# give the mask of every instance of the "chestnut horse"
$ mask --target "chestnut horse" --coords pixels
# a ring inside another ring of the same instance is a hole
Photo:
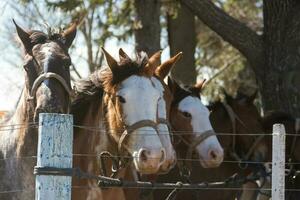
[[[218,136],[222,146],[225,150],[224,161],[219,168],[211,169],[201,168],[198,162],[194,161],[187,165],[187,171],[183,166],[181,170],[177,168],[164,179],[158,180],[161,182],[171,181],[175,182],[179,181],[196,183],[203,182],[213,182],[225,180],[234,174],[238,172],[244,171],[238,163],[238,157],[242,158],[247,154],[255,142],[255,150],[251,152],[248,159],[253,161],[264,162],[267,156],[267,145],[265,141],[252,136],[243,136],[239,134],[256,133],[262,133],[263,129],[261,125],[260,116],[253,102],[254,97],[243,97],[235,99],[227,95],[226,98],[226,102],[217,101],[208,107],[211,109],[210,120],[216,133],[232,133],[238,135],[222,135]],[[202,199],[225,200],[235,199],[238,195],[239,190],[207,190],[191,191],[179,191],[176,199]],[[161,192],[156,194],[156,199],[162,199],[166,197],[167,193],[164,193],[164,196]],[[185,146],[185,151],[182,150],[184,156],[189,146]],[[187,176],[179,176],[180,173]],[[248,171],[243,173],[249,174]],[[186,175],[190,172],[190,176]],[[177,146],[175,151],[178,151]],[[226,162],[228,161],[235,161],[233,162]]]
[[[172,129],[174,133],[175,143],[180,143],[175,146],[177,154],[182,158],[187,155],[191,158],[193,152],[195,151],[200,158],[200,162],[203,167],[217,167],[223,161],[223,150],[219,143],[211,126],[209,120],[209,111],[202,103],[199,94],[200,91],[204,82],[200,82],[192,87],[185,89],[181,88],[176,82],[169,78],[168,79],[168,89],[173,95],[173,99],[171,103],[170,114],[170,121]],[[167,175],[159,177],[156,181],[163,182],[169,181],[174,182],[179,181],[178,172],[175,168]],[[162,83],[167,74],[163,72],[165,69],[159,67],[156,72]],[[148,196],[145,198],[150,198],[151,190],[143,190],[141,196]],[[154,195],[154,199],[163,198],[161,197],[166,196],[158,191]],[[138,194],[134,198],[132,195],[129,199],[138,199]],[[182,159],[177,162],[182,164]]]
[[[0,144],[1,156],[0,173],[0,199],[15,199],[30,200],[34,199],[35,178],[33,174],[33,169],[36,163],[38,132],[37,125],[39,113],[68,113],[70,104],[70,97],[71,91],[69,66],[71,63],[71,59],[68,53],[68,50],[76,34],[76,24],[74,24],[68,29],[60,34],[45,34],[39,31],[25,31],[15,23],[18,35],[25,50],[24,62],[23,66],[25,73],[25,84],[23,89],[21,98],[13,115],[1,125]]]
[[[161,139],[159,123],[166,123],[166,119],[160,119],[159,112],[167,113],[163,95],[164,95],[160,82],[153,76],[155,70],[159,64],[161,52],[155,53],[149,60],[145,53],[138,54],[136,61],[131,60],[121,48],[119,52],[120,58],[120,62],[118,62],[103,49],[109,67],[97,71],[92,74],[86,79],[81,80],[76,83],[77,91],[77,96],[72,106],[72,112],[77,125],[86,127],[82,129],[79,127],[75,129],[74,142],[74,166],[80,167],[83,170],[95,174],[103,174],[106,169],[111,169],[112,163],[108,160],[103,166],[96,156],[86,158],[86,155],[98,155],[106,151],[113,159],[114,157],[121,158],[116,162],[126,166],[132,159],[134,167],[139,173],[146,174],[154,174],[169,170],[174,165],[175,159],[174,151],[171,145],[170,132],[164,128],[164,140]],[[122,189],[100,189],[94,180],[73,180],[73,186],[72,199],[125,199],[124,194]],[[126,168],[122,165],[122,169],[118,169],[117,177],[123,177]]]

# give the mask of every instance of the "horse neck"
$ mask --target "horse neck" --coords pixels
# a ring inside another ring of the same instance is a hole
[[[99,159],[98,157],[101,152],[104,151],[114,152],[112,147],[117,145],[111,143],[111,139],[106,132],[106,123],[104,123],[105,117],[101,109],[102,105],[101,100],[92,99],[90,102],[80,105],[78,110],[72,110],[74,118],[75,125],[83,126],[83,128],[75,128],[74,135],[74,146],[73,151],[75,155],[73,157],[73,163],[74,167],[78,167],[84,171],[97,175],[101,174],[100,173]],[[75,180],[73,184],[83,186],[89,185],[97,188],[98,187],[96,182],[92,180]],[[85,193],[81,194],[86,200],[90,196],[96,197],[100,197],[102,192],[99,192],[100,188],[95,190],[89,190]],[[105,162],[106,166],[105,166],[107,170],[111,169],[110,162]]]
[[[16,110],[10,119],[5,124],[10,126],[5,129],[9,129],[0,136],[3,143],[1,146],[1,149],[5,157],[10,155],[13,156],[30,155],[36,153],[36,148],[37,140],[37,129],[29,125],[32,121],[33,123],[34,108],[28,103],[27,99],[29,92],[26,87],[22,90],[22,94],[17,106]]]
[[[106,123],[105,122],[106,118],[102,111],[102,105],[101,98],[97,97],[97,98],[91,100],[86,104],[82,106],[77,110],[73,113],[76,125],[83,126],[82,128],[75,128],[74,135],[74,154],[98,154],[105,150],[108,151],[113,151],[111,140],[106,132]]]

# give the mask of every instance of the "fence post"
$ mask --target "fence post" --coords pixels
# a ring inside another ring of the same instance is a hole
[[[285,128],[283,124],[274,124],[273,127],[273,143],[272,148],[273,146],[272,155],[272,200],[284,200],[285,198],[285,138],[286,140],[285,133]]]
[[[68,168],[72,168],[73,125],[73,116],[65,114],[45,113],[41,113],[39,116],[39,133],[38,144],[37,167],[47,167]],[[42,175],[36,175],[36,181],[35,200],[71,200],[71,177],[64,176]]]

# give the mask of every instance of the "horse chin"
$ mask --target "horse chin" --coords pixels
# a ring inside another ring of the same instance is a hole
[[[134,158],[134,165],[137,171],[142,174],[146,175],[153,174],[158,174],[159,170],[159,167],[145,167],[138,165],[140,164],[136,162]]]
[[[139,173],[146,175],[153,174],[157,174],[159,171],[160,166],[153,166],[155,165],[151,166],[143,165],[143,164],[140,159],[139,159],[137,155],[138,155],[138,152],[134,152],[133,155],[133,162],[136,169]]]

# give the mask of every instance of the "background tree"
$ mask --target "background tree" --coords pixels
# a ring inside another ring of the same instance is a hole
[[[207,25],[224,39],[236,48],[244,55],[254,71],[259,84],[259,88],[261,93],[263,106],[265,111],[274,109],[288,112],[299,118],[300,114],[300,106],[299,101],[300,97],[299,76],[300,72],[299,67],[299,45],[300,39],[297,33],[300,29],[299,16],[300,1],[292,0],[283,0],[263,1],[263,33],[256,32],[243,23],[229,15],[209,0],[202,0],[198,1],[192,0],[180,2],[185,5]]]
[[[136,13],[136,20],[135,24],[136,24],[134,32],[136,46],[135,44],[136,51],[145,51],[150,56],[159,50],[160,50],[160,34],[161,30],[160,23],[160,12],[161,4],[160,0],[135,0],[134,5]]]
[[[196,71],[195,62],[196,35],[195,28],[195,18],[194,14],[190,12],[188,8],[184,5],[180,6],[176,6],[178,7],[168,12],[167,17],[167,21],[168,39],[170,50],[170,54],[173,55],[181,51],[184,52],[184,55],[180,61],[176,65],[172,70],[171,75],[175,80],[178,80],[187,85],[195,84],[197,75]]]

